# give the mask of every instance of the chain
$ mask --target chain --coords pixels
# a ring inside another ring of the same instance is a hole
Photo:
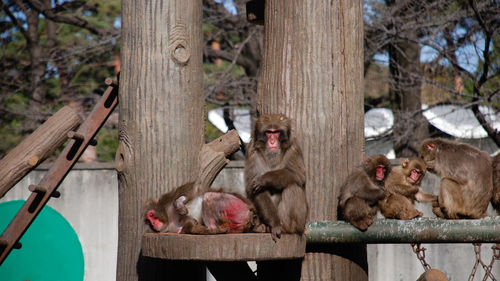
[[[495,244],[497,245],[492,246],[492,252],[493,250],[492,257],[492,258],[489,265],[487,268],[486,273],[483,279],[483,281],[487,280],[488,276],[493,280],[496,280],[492,273],[493,265],[494,264],[496,260],[500,260],[500,244]]]
[[[500,261],[500,244],[495,244],[497,245],[492,246],[492,252],[493,250],[492,258],[488,266],[487,264],[481,260],[481,243],[473,243],[474,250],[475,254],[475,258],[476,260],[471,273],[468,280],[473,281],[475,275],[480,264],[486,272],[482,280],[483,281],[490,279],[493,281],[498,281],[495,277],[492,272],[493,266],[496,261]],[[425,254],[426,248],[422,247],[420,243],[412,243],[411,245],[413,251],[416,255],[418,259],[421,263],[425,271],[428,271],[432,267],[425,261]]]
[[[426,261],[425,258],[425,254],[426,248],[421,247],[421,244],[419,243],[413,243],[411,244],[412,248],[413,252],[414,252],[424,268],[425,271],[427,271],[432,268],[431,267]]]
[[[494,276],[491,271],[496,260],[500,260],[500,244],[496,244],[496,245],[492,247],[493,253],[491,261],[489,265],[486,265],[486,263],[482,261],[481,256],[481,244],[479,243],[473,243],[476,260],[468,280],[472,281],[474,277],[478,267],[481,265],[485,271],[485,274],[482,280],[485,281],[489,279],[487,278],[491,278],[492,281],[496,281],[495,277]]]

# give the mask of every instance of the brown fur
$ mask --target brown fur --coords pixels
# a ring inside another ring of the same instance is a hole
[[[157,218],[165,224],[162,230],[154,229],[152,230],[163,232],[176,232],[175,228],[179,228],[189,220],[185,216],[187,213],[187,209],[174,207],[174,201],[184,195],[188,201],[192,200],[196,195],[196,191],[194,187],[194,183],[190,182],[180,186],[171,191],[164,194],[157,200],[153,199],[149,199],[143,206],[143,214],[142,216],[145,222],[147,222],[147,211],[153,210]]]
[[[491,201],[492,205],[496,210],[498,215],[500,215],[500,154],[495,155],[492,160],[493,176],[493,193]]]
[[[340,217],[359,229],[364,231],[371,225],[378,210],[377,204],[379,200],[383,199],[385,195],[384,190],[384,182],[391,168],[390,162],[384,155],[375,155],[368,158],[361,167],[356,168],[348,177],[342,186],[340,191],[339,204],[339,213]],[[378,165],[383,165],[386,171],[383,179],[379,181],[375,179],[376,169]]]
[[[257,213],[254,206],[250,200],[236,193],[228,193],[242,200],[248,207],[250,211],[247,223],[238,230],[233,229],[229,229],[225,226],[227,222],[223,220],[221,216],[214,214],[213,209],[216,204],[221,204],[224,202],[207,202],[203,198],[204,192],[200,195],[195,189],[192,181],[162,195],[159,200],[155,200],[151,199],[147,201],[143,209],[143,218],[146,224],[148,220],[147,215],[148,211],[153,210],[155,217],[161,221],[164,225],[161,229],[155,229],[150,225],[153,231],[176,233],[177,232],[195,234],[215,234],[231,232],[246,232],[251,231],[254,226],[259,224]],[[199,217],[194,218],[189,211],[190,207],[189,204],[194,200],[198,200],[201,195],[201,210]],[[211,229],[204,225],[203,222],[208,219],[214,219],[217,223],[215,228]],[[223,193],[222,189],[216,190],[206,190],[206,192]]]
[[[270,230],[274,240],[280,237],[282,231],[286,233],[304,233],[308,212],[308,208],[305,191],[306,179],[304,162],[301,150],[295,139],[291,135],[291,120],[285,116],[280,114],[263,115],[256,121],[252,135],[252,140],[247,149],[245,171],[245,186],[247,195],[255,205],[262,221]],[[270,129],[279,130],[279,149],[273,152],[268,150],[266,146],[267,138],[265,132]]]
[[[484,152],[467,144],[449,141],[444,139],[436,138],[423,141],[419,152],[431,172],[438,174],[441,178],[441,183],[437,202],[433,206],[433,211],[438,217],[452,219],[474,219],[481,218],[487,215],[487,209],[489,202],[492,197],[493,186],[492,179],[492,166],[488,155]]]
[[[379,201],[379,206],[382,214],[387,218],[402,219],[407,220],[422,216],[423,214],[415,208],[414,203],[415,200],[422,202],[431,202],[437,200],[437,196],[423,192],[420,187],[423,178],[424,178],[427,166],[421,158],[413,158],[411,159],[404,159],[400,165],[392,169],[385,182],[385,198]],[[412,170],[421,173],[419,178],[413,183],[410,177]]]

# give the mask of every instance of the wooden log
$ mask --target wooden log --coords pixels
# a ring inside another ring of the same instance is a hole
[[[29,172],[54,152],[60,146],[66,141],[68,132],[76,128],[80,125],[81,121],[76,111],[69,106],[65,106],[48,119],[38,128],[11,151],[0,161],[0,198],[4,196],[9,190]]]
[[[229,161],[226,157],[237,151],[241,145],[238,134],[236,130],[231,130],[231,131],[211,142],[202,146],[198,159],[198,171],[197,178],[195,182],[195,188],[199,188],[200,191],[208,190],[212,182],[220,171]]]
[[[448,281],[448,279],[445,274],[441,271],[436,269],[429,269],[429,270],[422,274],[417,280],[418,281]]]
[[[208,235],[196,235],[165,233],[160,234],[154,233],[147,233],[143,236],[142,243],[142,252],[144,256],[173,260],[185,260],[218,261],[278,260],[302,258],[305,254],[306,240],[305,236],[290,234],[282,234],[281,238],[276,242],[273,241],[269,233],[251,233]]]

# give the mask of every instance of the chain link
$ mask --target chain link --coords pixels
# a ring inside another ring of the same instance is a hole
[[[475,262],[468,280],[473,281],[473,280],[480,264],[486,272],[482,280],[483,281],[490,279],[493,281],[498,281],[495,277],[492,272],[493,266],[495,262],[500,260],[500,244],[495,244],[497,245],[492,246],[492,257],[488,266],[481,258],[481,243],[473,243],[474,250],[475,254]],[[416,255],[418,259],[421,263],[423,267],[426,272],[432,267],[427,263],[425,254],[426,248],[422,247],[420,243],[412,243],[411,245],[413,251]]]
[[[489,279],[489,278],[493,281],[498,281],[492,273],[493,264],[494,264],[496,260],[500,260],[500,244],[497,244],[492,247],[493,255],[492,253],[492,258],[488,266],[482,259],[481,256],[481,244],[479,243],[473,243],[473,244],[475,255],[476,260],[468,280],[471,281],[473,280],[479,266],[480,265],[482,266],[485,271],[485,274],[482,280],[485,281]]]
[[[424,268],[425,271],[427,272],[432,267],[426,262],[425,258],[425,254],[426,248],[421,247],[421,244],[419,243],[413,243],[411,244],[412,248],[413,252],[414,252]]]

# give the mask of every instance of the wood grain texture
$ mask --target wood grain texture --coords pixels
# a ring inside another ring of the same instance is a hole
[[[284,113],[292,119],[293,132],[297,138],[304,154],[307,176],[306,189],[310,208],[309,221],[336,220],[337,200],[340,186],[351,170],[362,162],[364,147],[363,82],[363,34],[362,1],[340,0],[336,1],[276,0],[265,2],[264,47],[261,74],[258,87],[257,109],[262,113]],[[362,247],[357,254],[362,259],[343,258],[341,253],[334,255],[326,248],[317,253],[307,253],[303,265],[302,280],[367,280],[366,270],[366,251]]]
[[[143,255],[148,256],[172,260],[232,261],[267,260],[298,259],[304,256],[306,244],[306,240],[304,235],[283,234],[277,242],[273,241],[269,233],[251,233],[231,234],[209,235],[195,235],[166,233],[164,234],[148,233],[143,236],[142,243]]]
[[[9,190],[29,172],[54,152],[60,146],[67,140],[67,133],[72,130],[76,129],[80,125],[81,121],[76,111],[69,106],[65,106],[58,111],[13,149],[3,158],[0,161],[0,198],[4,196]]]
[[[195,180],[198,154],[204,142],[204,100],[202,84],[202,44],[203,36],[201,28],[202,10],[201,1],[192,0],[148,1],[127,1],[122,1],[122,46],[121,51],[122,65],[119,96],[120,102],[119,145],[117,157],[119,186],[119,239],[117,273],[117,280],[156,280],[162,271],[155,265],[162,266],[166,263],[143,259],[140,254],[142,234],[147,230],[141,218],[141,207],[148,198],[157,198],[162,194],[184,183]]]

